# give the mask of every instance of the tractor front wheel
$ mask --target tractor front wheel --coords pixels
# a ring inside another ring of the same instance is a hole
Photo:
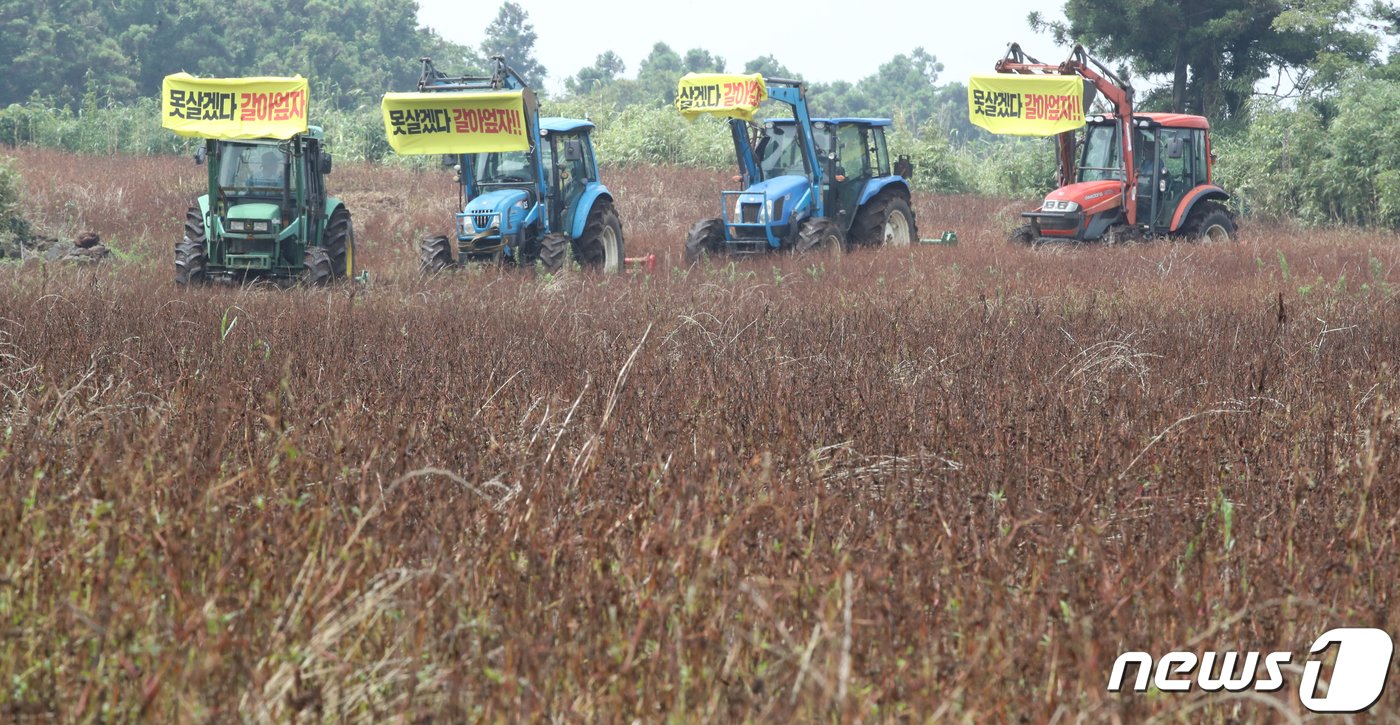
[[[797,254],[823,254],[838,257],[844,253],[846,244],[839,226],[832,220],[828,218],[809,218],[802,223],[799,229],[795,250]]]
[[[304,262],[303,281],[307,284],[315,286],[326,285],[335,278],[331,254],[321,247],[313,246],[308,246],[305,251]]]
[[[570,244],[569,239],[565,234],[556,232],[548,234],[541,238],[538,260],[544,271],[551,274],[556,274],[562,270],[565,264]]]
[[[207,259],[204,217],[196,205],[188,208],[182,241],[176,244],[175,249],[176,283],[182,285],[200,284],[207,280]]]
[[[599,199],[594,204],[587,218],[583,232],[575,241],[573,247],[574,257],[585,270],[594,270],[609,273],[616,273],[622,270],[624,263],[623,231],[619,216],[611,202],[605,199]]]
[[[1189,239],[1205,242],[1230,242],[1235,239],[1236,229],[1232,216],[1223,206],[1213,202],[1204,202],[1199,209],[1193,210],[1191,219],[1183,230]]]
[[[354,252],[354,238],[352,221],[348,210],[343,206],[337,206],[328,221],[325,236],[325,249],[329,255],[333,276],[337,279],[353,276]]]
[[[723,251],[725,239],[723,219],[717,218],[711,218],[702,220],[693,225],[688,233],[685,245],[684,259],[687,264],[695,263],[705,256],[717,256]]]
[[[908,201],[896,193],[886,192],[878,195],[859,210],[852,226],[852,242],[866,246],[910,247],[918,238],[914,213]]]
[[[439,235],[423,237],[420,242],[420,270],[424,275],[437,273],[456,266],[456,257],[451,240],[447,236]]]
[[[1029,225],[1023,225],[1014,229],[1008,237],[1008,242],[1014,244],[1026,246],[1032,246],[1035,244],[1037,237],[1033,228]]]

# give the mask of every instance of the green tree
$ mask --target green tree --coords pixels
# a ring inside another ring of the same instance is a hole
[[[769,54],[752,59],[745,64],[744,69],[745,74],[759,73],[766,77],[770,77],[802,80],[801,76],[792,73],[786,66],[780,63],[773,55]]]
[[[695,48],[687,51],[683,61],[686,72],[702,73],[713,72],[724,72],[726,65],[725,59],[701,48]]]
[[[939,94],[935,83],[944,66],[920,46],[907,55],[900,53],[888,62],[881,65],[874,75],[862,82],[873,111],[881,115],[901,116],[910,128],[918,128],[937,111]]]
[[[637,81],[637,102],[669,104],[674,100],[677,82],[685,72],[684,60],[665,43],[657,42],[651,52],[640,63]]]
[[[518,4],[508,1],[503,3],[495,19],[488,25],[482,47],[483,54],[488,57],[503,56],[508,64],[513,68],[533,87],[541,87],[547,75],[546,69],[534,56],[534,46],[538,36],[529,20],[529,14]]]
[[[1128,62],[1138,75],[1162,74],[1171,77],[1170,111],[1191,111],[1218,118],[1232,118],[1242,109],[1258,82],[1276,73],[1285,78],[1279,91],[1306,88],[1315,81],[1336,82],[1338,63],[1365,62],[1375,50],[1375,37],[1354,28],[1359,12],[1357,0],[1067,0],[1064,6],[1067,22],[1048,22],[1038,13],[1030,13],[1029,20],[1035,30],[1049,29],[1062,45],[1075,38],[1108,60]]]
[[[625,72],[625,64],[619,56],[611,50],[597,56],[593,65],[581,69],[577,74],[566,79],[565,86],[569,93],[577,95],[591,93],[597,88],[615,82],[621,74]]]

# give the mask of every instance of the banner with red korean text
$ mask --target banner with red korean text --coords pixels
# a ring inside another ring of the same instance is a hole
[[[490,92],[454,92],[390,93],[384,96],[381,105],[386,134],[391,147],[399,154],[471,154],[528,150],[530,146],[524,110],[524,95],[522,91],[494,91]]]
[[[761,74],[740,75],[690,73],[680,79],[674,105],[688,121],[705,114],[752,121],[757,108],[768,96],[765,82]]]
[[[1046,137],[1077,129],[1085,125],[1083,80],[1077,75],[1055,76],[1033,76],[1009,74],[971,76],[968,88],[969,115],[972,123],[992,133],[1012,135]]]
[[[230,140],[263,139],[287,139],[306,131],[309,93],[307,79],[298,77],[197,78],[185,73],[167,75],[163,80],[161,100],[163,126],[181,136]]]

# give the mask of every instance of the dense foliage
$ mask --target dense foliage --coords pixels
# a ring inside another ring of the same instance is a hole
[[[78,105],[85,93],[120,103],[157,95],[163,76],[180,70],[199,75],[303,75],[313,82],[313,99],[321,105],[354,104],[417,80],[419,69],[415,60],[429,54],[455,65],[476,65],[476,52],[448,42],[417,24],[417,3],[412,0],[348,0],[332,3],[298,0],[288,3],[205,0],[81,0],[66,2],[10,0],[0,5],[0,57],[5,57],[12,71],[0,75],[0,106],[42,98],[58,105]]]

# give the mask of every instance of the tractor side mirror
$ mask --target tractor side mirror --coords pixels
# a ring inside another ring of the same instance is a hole
[[[564,159],[571,162],[576,161],[580,161],[584,159],[584,152],[582,142],[576,139],[572,139],[565,142],[564,147]]]
[[[197,147],[194,153],[194,161],[196,165],[203,165],[207,157],[207,147],[200,145],[202,146]]]
[[[440,160],[441,166],[444,168],[453,168],[457,163],[457,156],[453,154],[442,154]]]
[[[1179,137],[1173,137],[1168,140],[1167,153],[1168,158],[1177,159],[1182,158],[1184,146],[1183,139]]]
[[[330,174],[333,166],[331,153],[326,152],[322,152],[320,159],[320,169],[322,174]]]

